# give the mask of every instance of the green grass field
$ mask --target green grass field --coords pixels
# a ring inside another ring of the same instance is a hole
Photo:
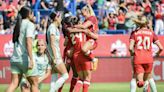
[[[89,91],[90,92],[130,92],[129,83],[95,83],[91,84]],[[158,92],[164,92],[164,82],[157,82],[156,85],[157,83],[157,88]],[[44,84],[43,83],[41,92],[49,92],[48,89],[49,89],[49,85],[48,84]],[[4,91],[7,86],[8,85],[0,84],[0,92],[4,92]],[[69,92],[69,86],[70,85],[66,84],[63,89],[63,92]],[[135,92],[142,92],[142,89],[137,88],[137,91]],[[16,92],[20,92],[19,87]]]

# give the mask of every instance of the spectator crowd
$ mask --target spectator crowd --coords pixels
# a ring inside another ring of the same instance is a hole
[[[24,0],[0,0],[0,34],[11,34],[15,25],[16,20],[18,11],[24,6],[28,6],[32,8],[34,12],[35,17],[36,29],[36,33],[43,34],[45,34],[47,26],[48,20],[48,15],[52,10],[59,11],[69,12],[71,13],[73,9],[71,8],[76,8],[76,13],[79,17],[80,16],[80,12],[79,10],[82,5],[86,3],[88,3],[91,5],[95,12],[99,21],[99,27],[100,29],[99,34],[107,34],[108,32],[112,32],[120,30],[127,34],[131,33],[136,27],[135,22],[134,24],[133,19],[137,18],[139,13],[144,13],[141,15],[146,17],[148,22],[148,27],[154,30],[155,33],[159,35],[164,35],[164,0],[74,0]],[[72,2],[75,2],[75,7],[72,6]]]

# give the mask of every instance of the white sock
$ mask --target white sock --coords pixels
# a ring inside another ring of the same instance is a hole
[[[133,78],[130,83],[130,92],[136,92],[137,85],[136,84],[136,79]]]
[[[151,90],[153,92],[157,92],[157,90],[155,82],[153,78],[152,78],[148,80],[150,84]]]
[[[69,78],[68,73],[66,73],[62,75],[53,85],[53,87],[51,87],[50,92],[54,92],[58,90],[68,78],[68,76]]]
[[[143,87],[143,92],[147,92],[149,84],[148,80],[147,82],[146,80]]]
[[[53,73],[51,77],[50,90],[49,92],[55,92],[54,88],[55,86],[55,82],[57,81],[58,77],[58,73]]]

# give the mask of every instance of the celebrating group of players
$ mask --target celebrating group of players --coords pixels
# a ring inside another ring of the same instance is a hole
[[[81,12],[85,19],[82,23],[79,18],[71,15],[65,14],[62,20],[61,13],[57,12],[52,12],[49,16],[50,24],[47,29],[46,36],[46,43],[43,39],[37,41],[37,47],[38,51],[33,53],[32,50],[32,45],[34,34],[35,27],[32,21],[33,19],[33,14],[30,8],[26,7],[22,7],[18,15],[16,26],[15,26],[13,35],[14,51],[10,61],[11,67],[11,74],[12,72],[11,80],[12,80],[9,86],[6,90],[6,92],[14,92],[16,88],[20,85],[22,92],[39,92],[40,87],[40,83],[45,79],[51,74],[50,92],[57,92],[57,91],[61,92],[64,83],[69,77],[68,73],[71,67],[73,71],[73,76],[71,81],[70,92],[79,92],[82,87],[83,92],[87,92],[90,84],[91,78],[91,73],[97,69],[98,59],[93,56],[92,51],[97,47],[98,31],[98,22],[96,17],[90,5],[86,5],[82,7]],[[159,55],[163,48],[154,32],[149,28],[148,28],[146,19],[143,16],[142,18],[133,20],[138,26],[136,30],[131,33],[130,40],[130,47],[129,47],[132,58],[132,64],[134,73],[133,74],[133,78],[131,82],[131,92],[136,92],[136,83],[138,87],[144,87],[146,92],[149,83],[153,92],[157,92],[154,81],[152,78],[151,73],[153,65],[153,59],[151,49],[151,43],[154,42],[159,47],[159,51],[157,52],[157,56]],[[64,46],[65,46],[63,58],[62,57],[59,44],[60,38],[60,30],[59,32],[60,25],[62,25],[62,29],[65,39]],[[59,74],[62,76],[58,77],[58,75]]]

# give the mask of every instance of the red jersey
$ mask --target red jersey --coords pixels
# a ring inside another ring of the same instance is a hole
[[[134,59],[134,63],[137,64],[142,64],[153,63],[152,48],[152,43],[156,42],[158,39],[154,32],[149,29],[140,29],[138,30],[137,30],[133,32],[132,33],[130,37],[130,40],[134,40],[135,41],[134,54],[135,52]]]
[[[99,28],[98,27],[98,21],[96,17],[95,16],[91,16],[89,17],[85,20],[83,24],[88,21],[91,21],[92,25],[89,27],[87,28],[92,32],[97,32]],[[87,36],[87,40],[92,39],[92,38]]]

